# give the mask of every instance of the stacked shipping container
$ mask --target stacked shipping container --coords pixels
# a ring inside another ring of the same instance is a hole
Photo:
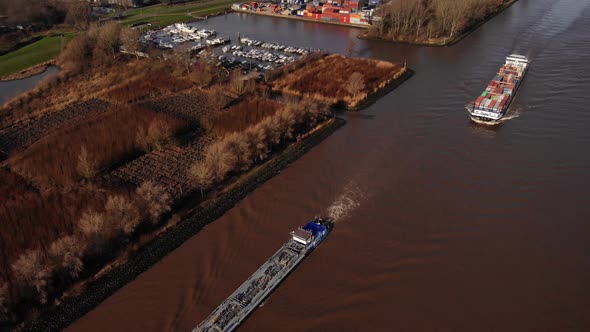
[[[520,81],[521,73],[519,73],[517,68],[506,64],[501,67],[499,71],[492,81],[490,81],[486,89],[476,100],[474,104],[475,107],[488,111],[500,112],[504,111],[505,106],[509,102],[516,87]]]

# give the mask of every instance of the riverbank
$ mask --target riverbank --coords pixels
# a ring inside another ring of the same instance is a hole
[[[104,17],[106,19],[117,19],[121,24],[132,25],[152,24],[156,28],[165,26],[176,23],[187,22],[197,19],[203,19],[210,16],[228,12],[228,10],[233,3],[231,0],[213,0],[207,1],[191,2],[166,6],[161,4],[128,10],[123,12],[109,14]]]
[[[370,40],[376,40],[421,46],[441,47],[445,47],[454,45],[462,40],[481,26],[517,2],[519,0],[511,0],[499,6],[495,11],[490,13],[481,19],[475,22],[460,33],[452,37],[433,38],[425,40],[413,40],[405,36],[399,36],[393,39],[389,39],[384,37],[374,36],[370,35],[370,31],[368,31],[363,34],[358,36],[359,39]]]
[[[12,80],[25,78],[42,72],[61,52],[63,44],[73,38],[74,34],[68,34],[64,35],[48,36],[37,41],[27,45],[12,52],[0,56],[0,80]]]
[[[251,192],[285,168],[345,124],[345,120],[334,118],[329,120],[305,139],[293,144],[273,158],[251,171],[240,177],[231,185],[215,201],[163,232],[139,250],[131,254],[127,262],[116,267],[109,272],[90,282],[87,287],[80,295],[64,299],[58,304],[44,312],[37,321],[28,323],[24,326],[23,330],[56,331],[61,330],[91,310],[123,286],[134,279],[197,233],[204,227],[218,218]]]
[[[0,81],[6,81],[19,80],[37,75],[42,73],[46,71],[48,67],[55,64],[55,59],[53,59],[34,65],[30,67],[15,73],[0,78]]]
[[[366,98],[359,102],[359,104],[355,107],[350,107],[346,109],[349,111],[359,111],[368,107],[373,104],[382,97],[391,92],[401,85],[403,83],[414,75],[414,71],[410,68],[406,68],[403,74],[397,78],[389,81],[384,87],[373,93],[368,95]]]
[[[362,58],[350,58],[335,54],[321,56],[311,61],[307,61],[305,66],[300,67],[290,72],[272,83],[273,92],[286,96],[292,96],[301,97],[330,105],[337,109],[358,110],[373,102],[377,98],[392,90],[408,78],[408,69],[402,64]]]
[[[273,17],[303,21],[328,24],[356,28],[368,29],[371,26],[365,25],[349,23],[312,19],[307,18],[294,15],[284,15],[271,13],[254,11],[239,9],[233,9],[234,12],[241,13],[257,15]]]

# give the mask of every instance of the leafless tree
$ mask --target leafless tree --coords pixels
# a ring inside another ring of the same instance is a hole
[[[186,48],[188,49],[175,51],[173,54],[174,54],[173,59],[175,59],[178,64],[183,68],[186,74],[190,74],[191,63],[192,61],[191,52],[190,48]]]
[[[172,136],[172,132],[169,124],[160,121],[154,120],[150,124],[147,130],[142,127],[139,128],[136,137],[136,143],[140,146],[143,151],[149,152],[155,150],[159,150],[163,148],[163,146],[170,142]]]
[[[87,68],[91,62],[93,52],[92,50],[92,42],[84,32],[67,43],[64,51],[59,55],[59,61],[65,68],[71,72],[76,73],[80,72]]]
[[[119,50],[121,44],[119,39],[121,27],[119,24],[114,21],[109,21],[102,26],[98,28],[96,38],[96,44],[94,50],[95,56],[94,54],[95,61],[98,61],[98,64],[106,64],[110,63],[110,59],[115,59],[116,54]]]
[[[191,167],[189,171],[191,176],[194,180],[201,192],[201,196],[203,196],[205,190],[209,189],[213,183],[214,180],[212,172],[208,165],[204,162],[197,162]]]
[[[91,17],[90,5],[88,1],[78,0],[70,0],[72,1],[65,2],[66,6],[66,16],[65,21],[66,23],[75,27],[78,29],[85,29],[88,27]]]
[[[364,90],[366,86],[365,84],[364,77],[361,73],[357,72],[354,72],[349,78],[346,85],[346,90],[353,95],[353,98],[356,98],[359,93]]]
[[[138,52],[140,51],[139,32],[135,29],[126,27],[122,27],[120,31],[120,39],[122,46],[127,52],[135,54],[136,58],[139,58]]]
[[[89,154],[85,146],[82,146],[82,148],[78,158],[77,170],[80,175],[87,179],[91,179],[96,175],[97,171],[97,164]]]
[[[42,304],[47,302],[47,288],[49,284],[51,274],[48,268],[47,262],[40,250],[36,249],[37,250],[30,250],[22,254],[12,265],[13,274],[21,288],[33,287],[37,292],[37,293]]]
[[[171,209],[172,200],[168,192],[161,186],[157,185],[150,181],[145,181],[136,191],[137,193],[143,201],[150,221],[154,224],[158,222],[163,214],[170,211]]]
[[[109,196],[105,205],[105,217],[109,224],[118,229],[124,234],[129,235],[133,233],[141,220],[138,208],[127,198],[121,195]]]
[[[93,210],[89,210],[84,212],[78,221],[78,229],[86,242],[85,253],[89,255],[94,256],[103,254],[106,249],[110,239],[112,239],[114,235],[114,230],[107,223],[105,219],[105,214],[97,212]]]
[[[11,319],[10,314],[11,299],[10,294],[9,287],[8,283],[1,280],[0,281],[0,324],[5,321],[9,321]]]
[[[101,238],[110,232],[109,231],[106,226],[104,214],[96,212],[92,210],[87,210],[89,211],[84,212],[78,222],[78,227],[81,233],[88,238]]]
[[[68,235],[60,238],[51,244],[49,250],[49,255],[55,267],[65,272],[73,278],[77,277],[83,269],[82,257],[86,247],[78,240],[78,238],[72,235]]]
[[[349,40],[346,52],[346,56],[348,57],[352,57],[354,50],[356,46],[356,41],[353,39],[349,39]]]

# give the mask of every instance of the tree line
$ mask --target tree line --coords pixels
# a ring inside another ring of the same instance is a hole
[[[113,194],[108,197],[103,207],[97,210],[87,209],[79,218],[73,233],[64,235],[53,242],[46,248],[33,248],[23,253],[11,264],[10,280],[0,280],[0,324],[19,320],[19,315],[25,312],[31,305],[46,304],[59,297],[65,286],[73,284],[81,276],[87,264],[113,254],[119,248],[123,247],[142,225],[149,227],[157,224],[165,213],[170,212],[172,201],[170,196],[162,187],[150,182],[144,182],[135,192],[128,194]]]
[[[86,28],[90,22],[91,18],[90,3],[85,0],[20,0],[16,1],[12,0],[0,0],[0,13],[6,15],[6,22],[10,25],[40,25],[48,27],[64,23],[79,28]]]
[[[380,8],[381,20],[374,22],[371,31],[374,35],[385,38],[412,40],[419,40],[435,38],[452,38],[472,24],[485,17],[508,0],[394,0]]]
[[[122,46],[129,52],[135,52],[140,50],[139,34],[136,30],[123,26],[113,21],[109,21],[101,25],[96,23],[90,24],[89,29],[81,33],[68,43],[65,49],[59,57],[58,62],[71,72],[76,73],[95,67],[112,64],[116,58],[117,54]]]
[[[303,99],[295,101],[287,101],[275,112],[243,130],[230,132],[207,147],[204,158],[193,165],[190,170],[190,174],[202,192],[223,181],[231,174],[235,174],[249,169],[255,164],[263,161],[274,152],[279,150],[287,144],[296,139],[298,134],[306,133],[315,126],[328,118],[331,114],[327,108],[323,105]]]

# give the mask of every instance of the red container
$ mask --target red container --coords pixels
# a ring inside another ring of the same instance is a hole
[[[475,102],[475,106],[479,106],[483,100],[484,97],[480,95],[476,100]]]

